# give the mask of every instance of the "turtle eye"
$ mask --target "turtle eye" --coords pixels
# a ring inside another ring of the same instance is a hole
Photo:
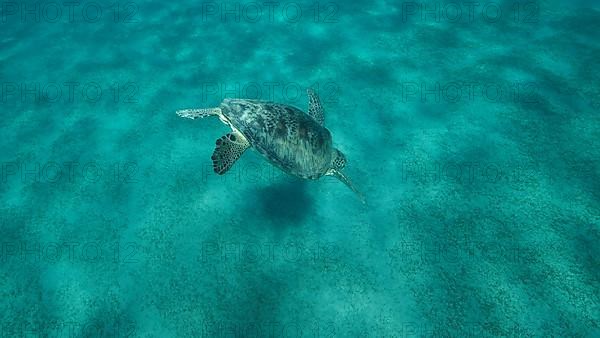
[[[344,155],[339,151],[337,151],[337,155],[334,161],[334,166],[336,169],[340,169],[344,168],[346,164],[346,160]]]

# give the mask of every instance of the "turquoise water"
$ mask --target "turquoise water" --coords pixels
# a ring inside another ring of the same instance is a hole
[[[600,106],[600,12],[596,1],[480,2],[399,2],[382,0],[343,2],[80,2],[2,2],[0,17],[1,202],[0,315],[3,336],[201,337],[550,337],[599,337],[600,122],[598,113]],[[307,109],[306,87],[318,90],[335,144],[349,159],[345,170],[369,201],[364,206],[346,186],[330,178],[306,182],[286,176],[250,150],[223,177],[213,173],[210,160],[215,140],[229,131],[218,119],[188,120],[177,117],[176,109],[215,107],[226,97],[267,99]]]

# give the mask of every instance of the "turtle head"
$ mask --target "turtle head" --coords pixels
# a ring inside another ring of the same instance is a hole
[[[346,158],[344,154],[340,151],[339,150],[334,148],[332,156],[331,170],[332,169],[340,170],[344,168],[346,164]]]

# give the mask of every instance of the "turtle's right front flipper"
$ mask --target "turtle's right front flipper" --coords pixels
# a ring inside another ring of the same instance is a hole
[[[202,118],[210,116],[216,116],[221,114],[221,112],[220,108],[208,108],[204,109],[189,109],[179,110],[176,112],[180,117],[192,119]]]
[[[232,167],[236,160],[240,158],[243,153],[250,145],[246,138],[238,131],[233,131],[225,135],[218,139],[217,140],[215,149],[211,158],[213,163],[213,168],[215,173],[222,175]]]

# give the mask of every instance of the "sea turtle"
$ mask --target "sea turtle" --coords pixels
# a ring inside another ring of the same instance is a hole
[[[300,178],[316,180],[325,175],[334,176],[344,183],[364,200],[362,194],[354,187],[349,179],[341,170],[346,165],[346,159],[342,152],[333,147],[331,133],[324,126],[324,114],[319,98],[315,91],[309,88],[307,92],[309,100],[308,114],[293,106],[266,101],[245,99],[235,99],[227,98],[216,108],[178,110],[176,113],[181,117],[193,119],[211,116],[216,116],[224,123],[230,127],[233,131],[216,140],[216,147],[211,158],[215,173],[221,175],[227,172],[248,147],[253,147],[270,162],[285,172]]]

